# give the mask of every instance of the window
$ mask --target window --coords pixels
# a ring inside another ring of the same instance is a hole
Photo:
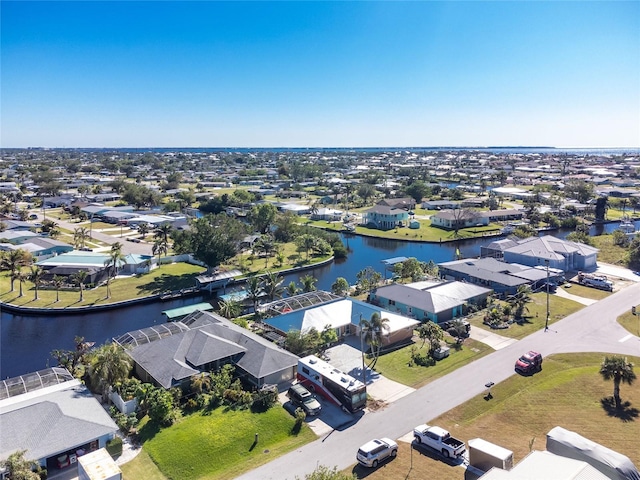
[[[310,374],[310,373],[309,369],[303,366],[302,369],[303,373],[308,374],[306,375]]]

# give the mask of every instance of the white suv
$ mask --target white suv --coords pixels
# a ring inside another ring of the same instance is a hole
[[[390,457],[393,458],[397,455],[398,446],[396,442],[388,438],[384,438],[380,439],[375,439],[361,446],[357,453],[356,459],[362,466],[376,468],[380,462]]]

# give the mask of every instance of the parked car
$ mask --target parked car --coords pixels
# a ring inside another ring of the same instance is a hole
[[[288,397],[293,404],[302,408],[307,415],[315,416],[321,412],[321,405],[315,397],[301,384],[295,384],[290,387],[287,393]]]
[[[38,215],[36,214],[30,214],[28,218],[31,220],[33,220],[38,219]]]
[[[373,439],[361,446],[358,451],[356,457],[358,461],[362,466],[376,468],[379,464],[379,463],[388,458],[394,458],[397,454],[398,446],[396,442],[388,438]]]
[[[457,458],[464,454],[466,447],[464,442],[451,436],[448,431],[440,427],[421,424],[414,428],[414,438],[417,444],[423,444],[432,448],[441,453],[444,457],[451,458]]]
[[[521,356],[515,363],[515,369],[518,373],[525,374],[532,374],[542,369],[542,363],[543,359],[541,354],[537,352],[533,351],[529,351]]]

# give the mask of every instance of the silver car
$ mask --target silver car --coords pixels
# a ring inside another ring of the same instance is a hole
[[[388,438],[383,438],[379,439],[375,439],[361,446],[357,453],[356,459],[362,466],[376,468],[380,462],[388,458],[394,458],[397,454],[398,446],[396,442]]]

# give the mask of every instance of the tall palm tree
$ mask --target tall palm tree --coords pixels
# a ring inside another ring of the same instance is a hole
[[[145,223],[141,223],[138,227],[138,231],[141,235],[143,239],[144,239],[149,232],[149,224]]]
[[[44,275],[44,271],[40,267],[36,266],[32,266],[31,271],[29,276],[29,280],[34,284],[35,293],[34,300],[38,300],[38,293],[41,282]]]
[[[17,275],[20,270],[31,263],[31,255],[27,251],[20,249],[12,250],[6,253],[2,257],[2,269],[9,270],[11,281],[11,292],[14,292],[14,281],[18,278]]]
[[[364,341],[371,347],[371,351],[373,355],[373,359],[369,367],[374,368],[377,362],[381,349],[384,337],[390,330],[388,319],[382,318],[378,312],[374,312],[372,315],[370,320],[361,319],[360,323],[361,335],[364,334]]]
[[[257,317],[257,309],[260,298],[264,292],[263,291],[262,283],[259,277],[255,276],[247,278],[246,286],[246,290],[248,297],[252,303],[254,313]]]
[[[110,298],[110,280],[112,276],[115,277],[119,264],[123,263],[125,257],[122,253],[123,246],[120,242],[116,242],[112,244],[109,256],[105,262],[105,266],[107,269],[107,280],[106,284],[107,290],[107,298]]]
[[[633,369],[633,364],[627,361],[626,357],[616,356],[607,356],[601,364],[600,373],[605,381],[613,380],[614,386],[613,395],[617,409],[621,409],[620,384],[623,383],[630,385],[635,381],[636,375]]]
[[[156,228],[154,236],[155,239],[160,239],[167,245],[169,245],[170,235],[173,229],[170,223],[164,223]]]
[[[75,248],[85,248],[86,242],[90,237],[89,230],[85,227],[79,227],[74,229],[73,239]]]
[[[167,243],[161,238],[156,238],[156,239],[152,248],[152,254],[154,255],[158,255],[158,268],[160,265],[160,258],[164,253],[165,257],[168,252],[168,243]]]
[[[120,345],[114,342],[105,344],[97,348],[91,356],[89,370],[90,376],[95,385],[102,392],[103,396],[107,393],[110,386],[123,381],[127,379],[132,368],[133,363],[131,358]]]
[[[23,285],[25,281],[29,279],[29,274],[20,270],[16,273],[15,277],[19,282],[19,297],[21,297],[24,295],[23,292]]]
[[[303,292],[311,292],[316,290],[316,288],[315,284],[317,281],[317,279],[311,275],[308,274],[300,278],[300,281],[302,285],[302,288]]]
[[[55,275],[53,279],[53,284],[56,290],[56,303],[59,302],[59,291],[61,287],[65,284],[65,278],[61,276],[57,275]]]
[[[80,292],[80,301],[81,303],[84,299],[83,295],[84,291],[84,283],[88,275],[88,271],[84,270],[79,270],[79,271],[72,275],[72,280],[79,286]]]
[[[282,285],[285,279],[276,272],[267,272],[262,281],[262,288],[269,301],[273,301],[277,298],[281,298],[284,292]]]

